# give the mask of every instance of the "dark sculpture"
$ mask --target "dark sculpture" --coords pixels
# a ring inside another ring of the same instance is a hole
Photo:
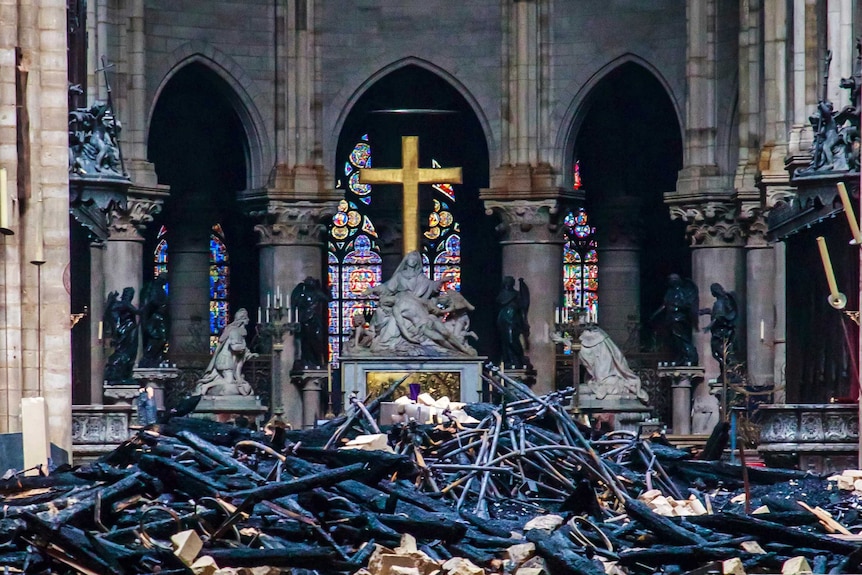
[[[139,311],[132,303],[135,291],[133,287],[125,287],[119,300],[117,291],[111,292],[108,297],[105,312],[106,325],[111,338],[111,345],[114,351],[107,361],[104,373],[104,380],[110,384],[130,383],[134,381],[132,377],[132,372],[138,349],[138,319]]]
[[[663,298],[663,304],[652,314],[651,321],[663,316],[663,321],[670,331],[671,339],[670,343],[675,357],[674,363],[681,366],[689,365],[693,366],[698,364],[698,353],[693,341],[692,330],[697,318],[699,296],[697,287],[691,280],[683,278],[677,274],[669,274],[668,279],[668,287]]]
[[[164,277],[160,276],[145,286],[142,291],[141,318],[141,327],[143,347],[143,352],[138,367],[147,368],[156,368],[161,366],[165,359],[165,349],[168,338],[168,295],[166,289],[166,281]]]
[[[299,350],[295,364],[296,367],[319,367],[326,364],[327,337],[326,320],[328,303],[330,299],[329,294],[322,289],[320,280],[309,276],[295,287],[291,294],[291,305],[296,311],[296,320],[299,324],[299,332],[298,336]]]
[[[857,58],[852,77],[840,79],[840,87],[849,90],[851,104],[836,112],[831,101],[826,96],[832,52],[828,51],[825,60],[821,99],[818,101],[816,113],[808,118],[814,129],[814,139],[811,151],[812,157],[809,166],[796,170],[795,176],[808,176],[829,171],[854,171],[860,168],[860,92],[862,92],[862,42],[857,38]]]
[[[108,103],[103,101],[97,101],[89,108],[80,108],[69,113],[69,173],[81,176],[106,176],[126,179],[122,164],[118,141],[118,137],[121,127]]]
[[[736,328],[738,316],[738,307],[735,293],[726,291],[719,283],[712,283],[710,289],[711,293],[716,298],[712,308],[704,308],[699,311],[701,315],[709,314],[711,318],[710,322],[702,331],[711,333],[711,354],[718,362],[723,374],[725,367],[732,365],[736,362],[734,353],[736,334]]]
[[[501,360],[506,367],[520,368],[529,365],[529,360],[525,355],[524,347],[521,342],[522,335],[527,342],[530,331],[528,322],[529,300],[530,300],[529,291],[523,279],[519,279],[519,289],[515,289],[515,279],[511,276],[504,276],[501,288],[496,300],[499,309],[496,322],[500,344]]]

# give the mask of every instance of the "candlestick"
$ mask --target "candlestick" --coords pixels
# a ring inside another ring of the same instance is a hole
[[[816,240],[818,243],[821,257],[825,272],[830,293],[829,298],[830,305],[838,309],[843,308],[846,303],[846,296],[838,291],[837,283],[826,243],[824,237],[820,236]]]
[[[851,243],[857,245],[862,245],[862,236],[856,216],[851,203],[844,183],[840,181],[837,185],[839,193],[853,238]]]

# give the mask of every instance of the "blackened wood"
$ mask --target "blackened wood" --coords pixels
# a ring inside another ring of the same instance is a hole
[[[313,545],[289,544],[282,549],[254,549],[246,548],[224,549],[203,549],[202,554],[211,556],[220,567],[254,567],[264,565],[278,567],[296,567],[320,570],[355,571],[360,567],[352,563],[341,560],[334,550],[318,547]]]
[[[429,514],[420,518],[401,515],[378,514],[377,518],[385,525],[401,533],[409,533],[417,537],[431,540],[438,539],[449,542],[460,540],[466,532],[466,526],[439,514]]]
[[[170,489],[180,491],[196,497],[206,496],[215,497],[225,490],[225,486],[213,480],[199,471],[179,464],[169,459],[150,455],[144,455],[140,457],[139,465],[141,469],[163,480],[166,486]]]
[[[234,492],[227,495],[235,499],[254,501],[271,500],[319,487],[333,485],[345,480],[354,478],[365,471],[365,464],[358,463],[335,469],[330,469],[288,481],[270,483],[257,488]]]
[[[101,488],[96,495],[81,500],[52,515],[49,523],[55,527],[65,524],[75,522],[89,514],[91,517],[86,517],[86,521],[89,525],[93,521],[92,516],[98,496],[101,500],[102,509],[107,509],[112,502],[131,494],[143,492],[149,486],[148,475],[142,472],[136,472],[111,485]]]
[[[520,530],[522,523],[491,519],[483,519],[463,509],[459,510],[459,516],[484,533],[488,535],[505,538],[510,536],[512,531]]]
[[[665,541],[685,545],[700,545],[707,542],[704,538],[692,532],[677,525],[667,518],[655,513],[642,502],[626,497],[625,504],[625,508],[630,517],[641,523],[659,536],[659,538]]]
[[[208,457],[216,461],[227,468],[236,468],[241,474],[261,482],[265,479],[259,475],[259,474],[246,466],[235,458],[228,455],[223,452],[215,445],[209,442],[189,431],[184,430],[177,433],[177,437],[186,444],[203,453]]]
[[[707,561],[722,560],[734,557],[748,558],[749,554],[736,547],[726,546],[715,547],[703,546],[679,546],[653,545],[649,548],[638,548],[626,549],[619,552],[619,564],[626,566],[633,566],[638,563],[654,566],[659,566],[667,564],[676,564],[685,567],[692,567]]]
[[[568,537],[569,530],[566,526],[559,529],[552,534],[547,531],[538,529],[532,530],[527,533],[527,539],[536,544],[537,554],[543,558],[552,574],[597,575],[604,575],[604,570],[597,562],[586,558],[582,549],[576,548]]]
[[[417,472],[417,468],[410,458],[406,456],[378,451],[350,450],[334,450],[315,448],[307,448],[301,447],[295,451],[298,456],[313,462],[323,463],[331,467],[335,467],[358,463],[366,463],[369,468],[369,480],[375,483],[396,472],[401,477],[413,477]]]
[[[8,479],[0,480],[0,494],[18,493],[32,489],[55,487],[59,488],[89,485],[89,481],[82,479],[71,473],[64,473],[45,477],[40,476],[34,477],[27,477],[21,476]]]

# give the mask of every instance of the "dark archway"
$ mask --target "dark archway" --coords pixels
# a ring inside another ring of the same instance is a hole
[[[650,347],[654,328],[648,324],[649,314],[660,305],[668,274],[675,273],[691,277],[691,256],[685,237],[685,224],[680,221],[672,221],[662,195],[675,189],[677,176],[683,162],[681,131],[673,104],[666,90],[651,72],[636,63],[625,63],[612,71],[598,83],[588,97],[585,116],[576,139],[574,160],[579,160],[587,211],[591,213],[605,212],[615,214],[617,228],[609,233],[624,234],[636,229],[640,251],[639,279],[640,287],[641,344]],[[625,198],[635,198],[639,207],[619,219],[619,209]],[[619,239],[607,236],[609,231],[598,229],[596,234],[605,241]],[[601,283],[601,265],[599,261],[599,279]]]
[[[229,85],[205,65],[193,62],[174,75],[161,92],[152,117],[148,143],[148,157],[154,164],[160,183],[171,186],[171,193],[155,223],[149,227],[145,246],[144,281],[153,277],[152,253],[157,243],[156,235],[163,224],[168,230],[168,254],[170,266],[172,247],[191,240],[206,242],[213,225],[220,224],[230,256],[230,274],[232,278],[228,299],[231,315],[242,306],[251,309],[257,306],[258,258],[252,224],[242,213],[237,202],[237,192],[245,188],[249,144],[238,113],[232,106]],[[208,274],[194,279],[198,292],[210,284]],[[190,317],[174,318],[173,326],[178,321],[190,321]],[[169,266],[169,276],[180,276],[176,272]],[[189,350],[172,350],[172,355]],[[195,349],[202,354],[205,349]],[[194,317],[194,321],[206,320]]]
[[[493,224],[485,215],[483,205],[479,198],[479,189],[488,186],[489,170],[488,146],[479,121],[466,99],[447,81],[425,68],[411,64],[398,69],[381,78],[358,99],[344,122],[337,145],[335,173],[340,180],[344,178],[344,162],[358,140],[366,133],[371,146],[374,167],[395,167],[401,165],[401,135],[419,135],[420,166],[430,168],[434,159],[442,166],[462,166],[463,184],[457,186],[457,199],[451,210],[460,225],[461,244],[462,294],[477,307],[472,314],[472,324],[479,337],[478,349],[480,354],[494,354],[494,298],[498,289],[501,272],[500,252]],[[383,237],[401,220],[400,186],[374,185],[372,202],[365,208]],[[422,187],[420,205],[423,225],[427,224],[429,214],[433,209],[434,193],[428,185]],[[388,248],[396,252],[392,258],[384,257],[384,279],[394,268],[391,262],[400,258],[400,235],[395,231],[396,241]]]

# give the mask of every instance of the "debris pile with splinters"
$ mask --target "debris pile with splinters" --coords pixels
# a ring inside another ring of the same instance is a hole
[[[0,480],[0,563],[5,573],[64,574],[122,574],[275,575],[279,573],[358,573],[378,575],[583,574],[720,573],[858,573],[862,564],[859,517],[854,470],[828,480],[797,471],[756,468],[694,458],[689,452],[671,447],[661,436],[646,439],[620,431],[595,438],[566,411],[571,389],[539,397],[523,384],[492,369],[483,376],[499,395],[500,405],[476,404],[465,408],[479,423],[466,425],[443,415],[437,425],[403,422],[381,430],[374,414],[400,381],[372,403],[351,400],[350,413],[313,430],[292,432],[276,427],[272,436],[192,418],[174,418],[144,430],[98,462],[36,478],[17,475]]]

